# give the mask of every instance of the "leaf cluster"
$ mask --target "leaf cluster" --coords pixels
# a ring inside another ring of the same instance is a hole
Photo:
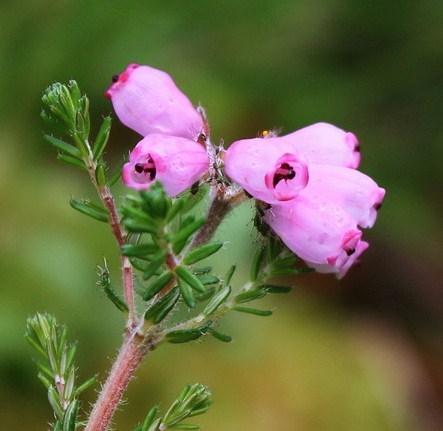
[[[192,417],[205,413],[209,408],[212,402],[212,395],[209,389],[204,385],[196,383],[194,384],[185,386],[179,395],[170,406],[164,415],[159,415],[159,410],[158,406],[153,407],[146,416],[143,422],[137,425],[133,431],[162,431],[170,429],[181,430],[199,430],[200,426],[193,424],[183,422]]]
[[[55,431],[75,431],[81,425],[78,419],[78,414],[80,405],[78,397],[81,393],[95,383],[95,377],[89,379],[82,384],[78,385],[76,380],[77,372],[74,362],[76,350],[76,344],[67,342],[67,331],[65,326],[58,324],[53,316],[46,314],[37,314],[27,320],[26,338],[31,345],[40,355],[40,359],[37,363],[38,371],[38,377],[47,390],[48,400],[53,411],[55,421],[51,428]]]
[[[75,167],[83,169],[93,170],[96,183],[100,186],[113,182],[115,178],[108,180],[106,176],[106,166],[103,160],[103,155],[109,138],[111,127],[111,117],[107,116],[103,120],[93,143],[90,143],[90,124],[89,101],[86,95],[82,94],[76,81],[71,80],[67,84],[53,83],[46,89],[42,97],[43,108],[41,114],[42,118],[47,121],[59,137],[49,134],[45,134],[45,139],[58,150],[58,159]],[[84,213],[100,221],[100,217],[95,217],[93,211]],[[79,208],[73,205],[75,209]]]
[[[123,223],[130,236],[130,240],[122,246],[122,254],[130,258],[132,264],[141,273],[142,285],[138,290],[139,297],[147,303],[146,319],[156,324],[161,322],[175,306],[180,299],[190,308],[196,307],[197,303],[207,299],[214,291],[213,287],[221,281],[210,273],[212,268],[197,269],[193,266],[219,251],[223,247],[223,242],[214,242],[195,248],[190,247],[194,236],[206,221],[205,217],[197,217],[190,212],[206,196],[207,190],[203,187],[194,194],[189,192],[173,200],[167,196],[160,183],[155,183],[149,190],[140,192],[138,196],[129,196],[121,210]]]

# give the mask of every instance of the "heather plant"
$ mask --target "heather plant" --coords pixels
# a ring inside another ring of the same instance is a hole
[[[95,376],[79,383],[75,361],[76,345],[68,341],[66,328],[49,314],[38,314],[28,320],[26,337],[40,356],[38,376],[46,388],[53,415],[50,429],[58,431],[103,431],[109,429],[129,383],[146,355],[164,343],[183,344],[209,336],[228,344],[232,338],[221,329],[223,317],[232,312],[269,317],[273,312],[260,307],[259,301],[268,295],[289,293],[292,286],[278,283],[280,276],[291,276],[314,270],[343,277],[368,246],[360,229],[373,226],[385,192],[370,178],[357,170],[360,159],[360,148],[356,135],[325,123],[315,124],[281,137],[273,131],[262,132],[259,137],[235,141],[227,149],[212,142],[208,120],[202,107],[195,108],[167,73],[150,67],[132,64],[113,78],[113,83],[106,92],[120,121],[143,137],[119,168],[111,169],[105,161],[104,156],[111,129],[111,117],[104,117],[95,137],[91,137],[89,101],[73,80],[66,84],[55,83],[44,92],[42,116],[49,126],[46,140],[56,148],[59,160],[86,172],[96,193],[96,198],[70,199],[72,208],[96,221],[109,224],[120,253],[122,288],[118,290],[111,280],[106,261],[97,268],[97,284],[126,320],[121,347],[91,411],[80,404],[80,394],[96,383]],[[237,262],[229,262],[223,274],[216,273],[204,261],[229,244],[214,238],[217,228],[227,215],[246,199],[254,199],[256,207],[254,223],[261,239],[250,265],[249,279],[238,287],[231,282]],[[154,406],[145,416],[134,419],[134,431],[160,431],[170,429],[199,429],[192,418],[207,411],[211,403],[211,392],[206,386],[196,383],[185,387],[166,411]],[[127,187],[127,193],[117,202],[111,189],[120,179]]]

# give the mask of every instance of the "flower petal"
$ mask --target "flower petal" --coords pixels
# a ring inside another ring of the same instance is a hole
[[[303,128],[282,137],[292,145],[294,152],[305,160],[308,164],[313,163],[336,165],[355,169],[359,166],[360,160],[359,144],[357,138],[353,133],[345,131],[331,124],[321,122]]]
[[[377,211],[381,204],[385,194],[385,189],[381,188],[368,176],[356,170],[351,169],[338,166],[313,164],[309,166],[309,181],[306,188],[301,191],[301,195],[317,201],[332,202],[342,208],[349,213],[360,227],[365,228],[369,228],[374,225],[377,215]]]
[[[167,73],[151,67],[134,64],[130,64],[121,74],[115,77],[115,81],[104,94],[111,99],[114,109],[121,122],[143,136],[153,133],[158,133],[196,140],[203,129],[203,120],[188,98],[177,87],[172,79]]]

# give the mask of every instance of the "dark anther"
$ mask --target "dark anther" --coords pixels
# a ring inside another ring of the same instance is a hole
[[[197,142],[200,144],[204,145],[206,142],[207,137],[206,136],[204,133],[201,133],[198,135]]]
[[[117,74],[115,75],[113,75],[112,78],[112,82],[115,83],[119,80],[119,75]]]
[[[382,203],[380,202],[381,203],[377,203],[374,205],[374,209],[377,211],[382,207]]]
[[[144,164],[142,163],[138,163],[134,165],[134,170],[139,174],[145,174],[145,175],[149,174],[149,177],[152,182],[155,178],[156,174],[156,169],[155,165],[151,159],[150,159],[148,163]]]
[[[357,144],[354,149],[356,152],[360,152],[360,144]]]
[[[135,171],[138,173],[142,173],[144,171],[144,167],[143,164],[137,163],[134,167]]]
[[[155,167],[153,167],[145,169],[145,173],[149,173],[150,177],[151,182],[152,181],[154,180],[156,175],[156,171]]]
[[[291,180],[296,177],[296,173],[294,170],[292,166],[291,166],[287,163],[283,163],[276,171],[274,175],[273,182],[273,187],[275,188],[280,181],[283,180]]]
[[[345,251],[348,257],[349,256],[350,256],[355,253],[355,249],[353,248],[351,249],[349,249],[345,250]]]

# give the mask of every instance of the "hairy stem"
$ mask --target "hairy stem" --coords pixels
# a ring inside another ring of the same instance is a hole
[[[148,336],[144,337],[135,330],[131,330],[125,337],[123,344],[115,361],[108,377],[90,415],[89,419],[84,431],[106,431],[109,427],[114,414],[121,401],[124,394],[139,365],[148,352],[155,346],[155,339]]]
[[[120,248],[125,242],[126,235],[121,225],[119,215],[116,207],[114,198],[110,189],[107,185],[101,186],[98,184],[95,175],[97,165],[92,156],[92,152],[86,160],[85,159],[90,179],[93,184],[100,199],[107,210],[109,215],[109,222],[113,234]],[[135,305],[133,279],[133,269],[128,258],[123,256],[121,258],[121,267],[123,286],[123,290],[125,301],[128,307],[128,317],[127,326],[128,328],[133,327],[137,324],[137,319]],[[89,142],[86,147],[90,150]]]
[[[190,248],[195,248],[207,242],[212,238],[219,226],[226,216],[231,210],[245,199],[245,196],[243,192],[238,192],[230,196],[225,189],[225,191],[219,190],[212,202],[207,215],[207,222],[202,227],[193,240]]]

